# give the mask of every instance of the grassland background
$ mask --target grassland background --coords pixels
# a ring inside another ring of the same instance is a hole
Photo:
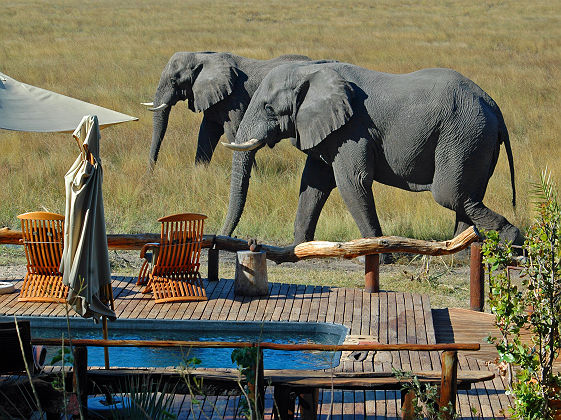
[[[448,67],[460,71],[487,91],[501,107],[508,127],[515,160],[518,201],[516,212],[512,209],[508,166],[504,147],[487,191],[486,204],[524,229],[532,218],[531,183],[545,167],[551,170],[554,181],[561,178],[559,143],[561,139],[561,1],[452,1],[430,0],[406,1],[216,1],[66,0],[36,1],[3,1],[0,17],[0,71],[18,80],[139,117],[139,121],[102,130],[101,154],[104,166],[104,194],[107,225],[109,233],[157,231],[157,217],[178,212],[193,211],[208,214],[207,232],[219,231],[228,205],[231,152],[219,147],[209,167],[194,167],[193,162],[201,114],[192,114],[183,102],[174,107],[154,174],[146,173],[152,126],[151,114],[139,103],[152,100],[161,70],[175,51],[226,51],[263,60],[287,53],[305,54],[315,59],[332,58],[385,72],[400,73],[427,67]],[[64,212],[64,175],[79,152],[69,134],[35,134],[0,131],[0,225],[18,228],[16,214],[39,209]],[[253,173],[246,207],[236,233],[239,237],[256,237],[269,242],[290,243],[304,155],[287,143],[258,153],[259,169]],[[449,238],[453,232],[454,214],[436,204],[429,193],[409,193],[375,184],[374,194],[383,229],[388,234],[437,239]],[[338,241],[358,237],[358,231],[336,190],[322,212],[315,238]]]

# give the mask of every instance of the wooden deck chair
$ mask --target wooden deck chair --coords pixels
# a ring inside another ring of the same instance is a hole
[[[160,242],[145,244],[141,250],[140,257],[145,259],[140,271],[137,285],[148,284],[142,293],[147,293],[152,289],[156,303],[179,301],[194,301],[207,300],[206,293],[199,273],[204,221],[207,217],[204,215],[187,213],[168,216],[158,219],[162,223]],[[146,253],[149,249],[153,250],[152,255]]]
[[[63,234],[64,216],[58,214],[46,212],[30,212],[16,216],[21,220],[22,228],[22,241],[24,246],[27,262],[27,272],[18,299],[20,301],[43,302],[65,302],[68,292],[68,287],[62,284],[62,274],[59,270],[63,249]]]

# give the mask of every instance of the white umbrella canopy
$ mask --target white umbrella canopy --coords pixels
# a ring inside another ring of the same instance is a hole
[[[18,131],[43,132],[73,132],[85,115],[96,115],[101,128],[114,124],[137,120],[137,118],[89,103],[40,88],[20,82],[0,72],[0,128]]]
[[[83,317],[92,317],[97,320],[102,316],[112,319],[116,318],[115,314],[106,304],[111,298],[111,276],[107,243],[102,190],[103,174],[99,152],[100,131],[97,116],[84,116],[73,135],[80,147],[80,154],[65,176],[66,201],[64,233],[64,248],[60,267],[63,274],[63,283],[69,287],[68,303]]]

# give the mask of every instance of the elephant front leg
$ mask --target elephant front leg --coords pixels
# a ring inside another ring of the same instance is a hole
[[[374,163],[368,147],[367,140],[363,138],[357,141],[348,141],[342,143],[333,159],[333,168],[336,184],[343,199],[358,227],[360,232],[363,237],[375,237],[383,235],[377,214],[372,190],[372,186],[374,175]]]
[[[223,126],[211,120],[205,115],[202,120],[199,132],[195,161],[196,164],[206,164],[210,163],[214,151],[220,138],[224,132]]]
[[[305,242],[314,240],[315,231],[322,209],[330,194],[336,185],[332,167],[320,160],[308,156],[306,161],[301,180],[298,208],[294,225],[294,245]]]

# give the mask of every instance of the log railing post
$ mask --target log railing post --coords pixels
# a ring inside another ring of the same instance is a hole
[[[481,249],[481,242],[475,242],[471,244],[470,267],[470,310],[482,312],[484,308],[484,270]]]
[[[295,395],[289,386],[277,385],[274,388],[273,420],[293,420],[295,413]]]
[[[365,292],[370,293],[378,293],[380,289],[379,288],[379,276],[380,254],[371,254],[369,255],[365,255]]]
[[[457,382],[457,372],[458,360],[457,351],[444,351],[441,356],[442,370],[439,405],[440,410],[444,413],[443,408],[450,409],[450,411],[446,411],[444,417],[446,419],[453,419],[456,406]]]
[[[73,387],[78,399],[80,406],[80,412],[83,414],[84,418],[88,418],[87,410],[88,404],[88,394],[87,371],[88,364],[87,351],[87,347],[83,346],[75,346],[73,350],[74,363],[73,370]]]
[[[401,390],[401,411],[402,409],[401,418],[404,420],[414,420],[414,412],[413,401],[415,397],[415,391],[411,390]]]
[[[208,274],[207,276],[209,281],[219,281],[219,250],[213,246],[213,247],[209,248],[208,253]]]

